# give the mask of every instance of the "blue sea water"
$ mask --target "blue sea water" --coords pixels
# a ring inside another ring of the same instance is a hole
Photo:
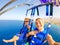
[[[11,39],[15,34],[16,36],[17,32],[18,34],[23,25],[23,21],[19,20],[0,20],[0,45],[13,45],[13,42],[9,43],[6,43],[1,40],[6,39]],[[53,24],[52,23],[52,27],[51,27],[49,32],[52,36],[55,41],[60,42],[60,26]],[[48,24],[45,24],[45,28],[47,25]],[[20,44],[19,43],[19,45],[20,45]],[[46,45],[47,45],[47,44],[46,43]]]

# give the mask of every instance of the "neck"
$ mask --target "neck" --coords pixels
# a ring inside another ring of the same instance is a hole
[[[39,28],[38,31],[41,32],[43,31],[43,28]]]

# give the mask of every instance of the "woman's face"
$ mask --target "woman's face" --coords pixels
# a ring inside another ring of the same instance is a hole
[[[26,26],[27,25],[29,24],[29,21],[24,21]]]
[[[39,28],[43,27],[42,26],[41,21],[40,23],[37,19],[36,23],[36,27]]]

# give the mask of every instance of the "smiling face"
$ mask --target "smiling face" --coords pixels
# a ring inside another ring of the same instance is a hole
[[[39,29],[37,30],[42,30],[44,26],[43,20],[41,18],[37,18],[36,21],[36,27]]]
[[[30,18],[29,20],[29,18],[25,18],[24,23],[26,25],[30,24],[29,23]]]
[[[36,26],[37,28],[42,27],[41,22],[37,21],[36,22]]]

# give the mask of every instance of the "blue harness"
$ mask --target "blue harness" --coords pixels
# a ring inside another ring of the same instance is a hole
[[[20,45],[25,45],[28,40],[28,38],[26,36],[27,33],[30,32],[27,27],[27,26],[24,25],[24,23],[23,23],[23,27],[21,28],[20,33],[15,36],[19,36],[19,39],[18,41],[20,42]],[[29,24],[27,25],[31,26],[30,22],[32,21],[30,20],[29,19]],[[20,34],[21,35],[19,35],[19,34]]]
[[[27,37],[26,39],[26,34],[28,33],[28,29],[27,26],[24,26],[19,34],[15,35],[19,37],[19,40],[17,40],[21,43],[26,43],[27,39],[26,41]]]
[[[44,31],[40,32],[35,35],[31,37],[31,40],[30,45],[44,45],[44,41],[46,40],[47,35],[49,31],[49,26],[46,30],[45,28]],[[35,30],[39,31],[38,30],[37,27]]]

